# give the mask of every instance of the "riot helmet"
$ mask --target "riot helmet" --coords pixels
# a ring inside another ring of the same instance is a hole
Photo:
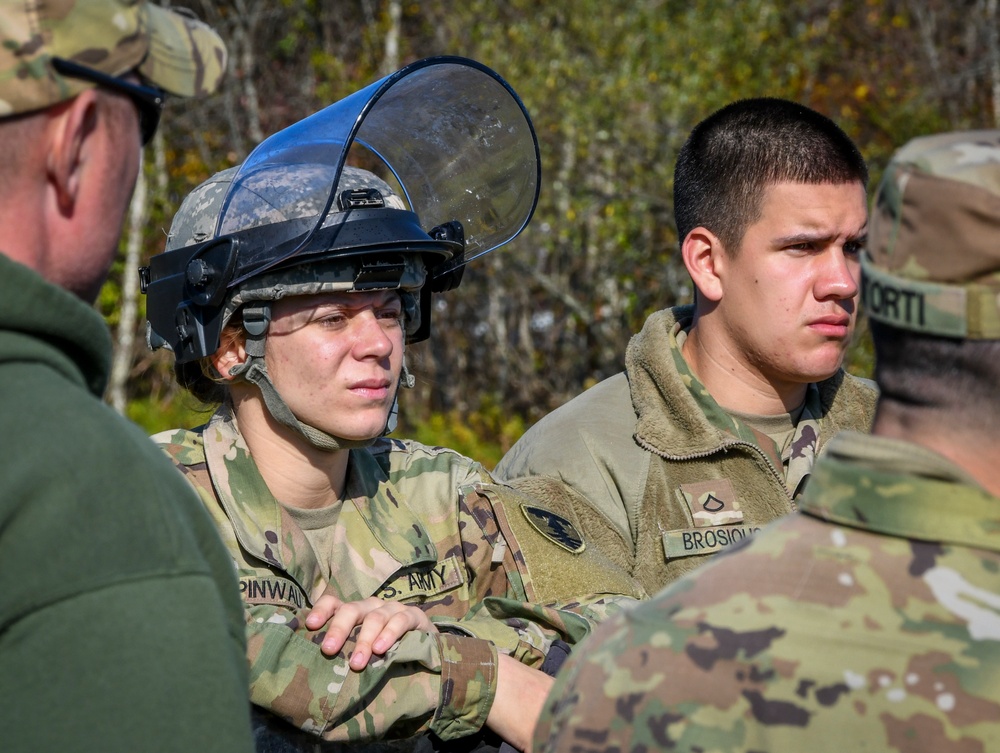
[[[291,295],[356,290],[399,290],[404,304],[407,342],[417,342],[430,334],[431,295],[458,286],[467,262],[514,239],[527,224],[537,201],[540,173],[537,144],[530,120],[516,94],[495,72],[471,60],[447,57],[418,61],[267,139],[238,167],[217,174],[185,199],[173,222],[165,251],[139,272],[147,299],[149,345],[171,348],[179,368],[215,354],[224,325],[240,310],[249,358],[240,376],[259,386],[270,414],[325,450],[368,444],[346,441],[301,424],[282,401],[268,376],[263,354],[272,301]],[[367,169],[346,164],[361,157]]]

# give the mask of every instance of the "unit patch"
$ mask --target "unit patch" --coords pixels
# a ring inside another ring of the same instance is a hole
[[[741,523],[743,519],[743,513],[736,494],[730,481],[726,479],[712,480],[681,485],[676,492],[680,502],[689,509],[694,527],[699,528]]]
[[[428,598],[449,590],[465,582],[465,570],[456,555],[425,568],[406,571],[385,584],[377,594],[381,599],[400,601],[405,601],[415,598]]]
[[[559,515],[543,508],[531,505],[522,504],[521,509],[527,520],[540,534],[573,554],[578,554],[584,552],[586,546],[582,536],[570,521]]]

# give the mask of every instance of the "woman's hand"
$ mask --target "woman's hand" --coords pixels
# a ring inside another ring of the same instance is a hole
[[[366,667],[373,654],[382,655],[407,632],[415,630],[436,634],[437,629],[426,614],[418,608],[374,597],[352,602],[344,602],[332,594],[325,594],[316,601],[306,620],[306,626],[312,630],[320,630],[327,624],[326,634],[321,645],[322,653],[332,656],[340,652],[351,633],[357,626],[361,626],[349,663],[352,670],[359,671]]]

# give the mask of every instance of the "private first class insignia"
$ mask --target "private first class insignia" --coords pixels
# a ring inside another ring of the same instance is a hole
[[[736,544],[751,536],[759,530],[758,526],[745,524],[740,502],[731,482],[726,479],[715,479],[702,482],[683,484],[676,490],[678,499],[689,511],[693,526],[662,532],[662,540],[665,556],[668,561],[679,558],[712,553]]]
[[[743,512],[737,496],[730,481],[723,479],[715,479],[710,481],[682,484],[677,491],[679,501],[689,509],[694,526],[698,528],[738,523],[743,522]]]
[[[582,536],[572,523],[564,517],[543,508],[531,505],[522,504],[521,509],[529,523],[542,535],[573,554],[578,554],[584,551],[586,546]]]

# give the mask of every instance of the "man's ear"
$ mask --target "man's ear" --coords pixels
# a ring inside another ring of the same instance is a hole
[[[714,302],[721,300],[723,291],[722,279],[725,263],[725,250],[719,238],[705,227],[699,226],[689,232],[681,245],[681,252],[684,263],[698,291],[706,300]]]
[[[76,97],[51,110],[49,150],[47,166],[49,178],[54,190],[59,211],[65,215],[70,214],[79,196],[86,166],[88,162],[88,148],[97,129],[100,108],[96,90],[89,88]]]
[[[228,345],[222,345],[211,357],[212,364],[220,376],[228,381],[234,378],[230,373],[232,369],[245,363],[247,359],[247,353],[243,342],[231,337]]]

